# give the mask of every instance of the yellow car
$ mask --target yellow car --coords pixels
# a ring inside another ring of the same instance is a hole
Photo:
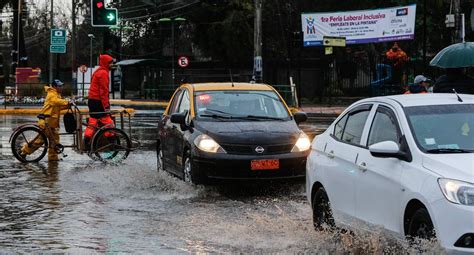
[[[158,170],[165,170],[189,182],[196,184],[206,184],[221,180],[254,180],[295,179],[304,180],[306,161],[310,148],[310,141],[305,133],[298,128],[298,123],[306,121],[307,117],[305,113],[300,112],[292,114],[283,99],[272,86],[261,84],[239,83],[203,83],[199,84],[185,84],[176,90],[158,125],[157,157],[158,161]]]

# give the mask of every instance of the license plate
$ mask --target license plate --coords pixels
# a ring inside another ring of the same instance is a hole
[[[279,160],[277,159],[269,159],[265,160],[252,160],[251,163],[251,170],[270,170],[279,169]]]

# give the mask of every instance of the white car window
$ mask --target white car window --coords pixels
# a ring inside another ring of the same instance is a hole
[[[393,141],[399,144],[399,135],[397,123],[393,113],[388,108],[384,107],[379,107],[374,118],[369,137],[369,146],[373,144],[385,141]]]
[[[369,110],[365,110],[363,111],[359,111],[355,113],[349,115],[343,134],[342,139],[345,142],[356,145],[360,145],[361,140],[364,127],[368,116],[370,112]]]
[[[342,118],[335,124],[334,135],[336,138],[342,140],[342,135],[348,118],[348,114]]]

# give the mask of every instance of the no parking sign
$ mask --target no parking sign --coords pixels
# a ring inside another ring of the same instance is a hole
[[[184,68],[188,66],[189,64],[189,58],[185,56],[182,56],[178,58],[178,65],[182,68]]]

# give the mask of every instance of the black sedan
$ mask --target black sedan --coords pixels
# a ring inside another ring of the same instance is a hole
[[[297,179],[304,180],[306,161],[310,148],[310,141],[306,134],[299,129],[297,124],[306,120],[306,114],[302,113],[291,114],[286,104],[279,94],[271,86],[260,84],[238,83],[203,83],[201,84],[186,84],[177,89],[172,98],[158,125],[159,136],[157,143],[158,170],[165,170],[189,182],[196,184],[205,184],[220,180],[254,180]]]

